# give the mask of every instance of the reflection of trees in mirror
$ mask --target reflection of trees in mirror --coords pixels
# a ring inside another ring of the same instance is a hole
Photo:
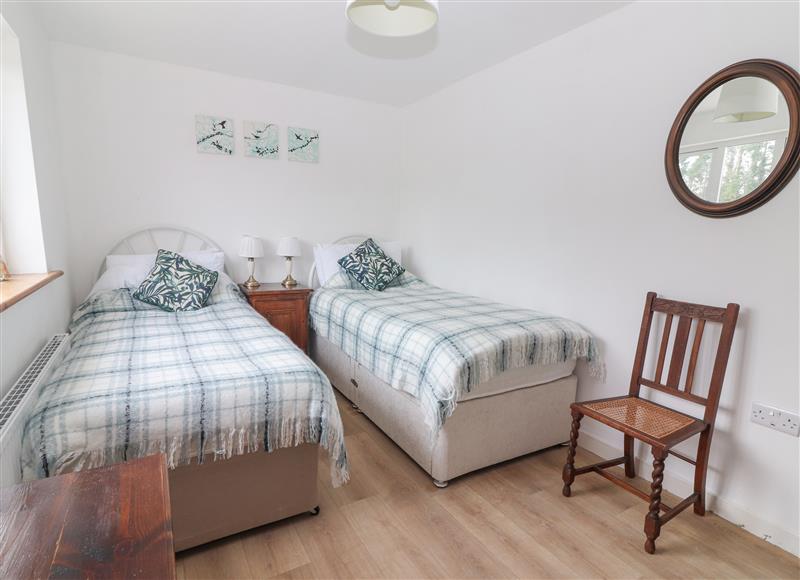
[[[762,138],[756,141],[746,139],[731,143],[720,142],[711,148],[684,152],[679,157],[679,170],[686,187],[696,196],[703,200],[714,203],[725,203],[735,201],[748,195],[757,189],[772,172],[782,152],[785,137],[780,134],[770,138]]]
[[[679,164],[681,174],[688,188],[696,195],[702,198],[706,198],[706,190],[708,186],[711,168],[712,158],[712,150],[682,155]]]
[[[747,195],[759,187],[771,172],[774,166],[776,140],[758,142],[726,147],[723,162],[719,193],[716,200],[721,203],[732,201]]]

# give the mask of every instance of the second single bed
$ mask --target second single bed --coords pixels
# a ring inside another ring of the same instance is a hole
[[[431,475],[438,486],[459,475],[566,441],[569,433],[569,404],[574,401],[578,381],[573,372],[578,359],[587,359],[593,373],[603,373],[594,337],[577,323],[563,318],[505,305],[432,286],[406,272],[384,291],[367,291],[345,273],[328,267],[330,275],[312,297],[310,309],[312,358],[325,370],[335,387],[374,422]],[[359,242],[361,236],[343,242]],[[311,274],[312,282],[316,279],[316,268]]]

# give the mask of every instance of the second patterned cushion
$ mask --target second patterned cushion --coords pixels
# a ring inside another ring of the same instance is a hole
[[[369,290],[383,291],[393,281],[405,271],[403,267],[393,259],[385,254],[381,248],[370,238],[357,247],[354,251],[340,259],[338,263],[345,271],[364,287]]]

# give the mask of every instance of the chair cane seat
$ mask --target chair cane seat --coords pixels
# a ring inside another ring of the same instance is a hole
[[[662,439],[690,425],[700,423],[698,419],[685,415],[646,400],[634,397],[624,397],[615,399],[581,403],[579,406],[609,419],[618,425],[623,425],[645,434],[655,439]]]

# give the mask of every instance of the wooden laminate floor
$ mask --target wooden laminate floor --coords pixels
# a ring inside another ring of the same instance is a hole
[[[302,515],[178,554],[178,578],[522,578],[599,577],[612,578],[655,577],[702,578],[800,578],[800,560],[711,513],[702,519],[687,510],[664,527],[654,556],[643,553],[643,523],[647,504],[593,474],[577,478],[571,499],[562,497],[560,473],[566,450],[560,446],[455,479],[446,490],[434,488],[429,477],[369,420],[353,411],[344,399],[339,398],[352,472],[351,483],[335,490],[331,487],[326,464],[320,466],[319,478],[321,514],[316,517]],[[578,465],[596,460],[596,456],[579,449]],[[664,501],[676,503],[668,493]]]

